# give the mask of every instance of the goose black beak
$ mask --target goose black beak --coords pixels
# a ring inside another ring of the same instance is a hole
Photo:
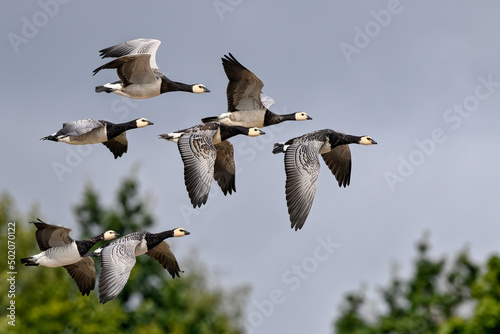
[[[209,89],[205,87],[204,90],[205,93],[210,93],[210,90]]]
[[[148,125],[154,125],[154,123],[149,121],[148,120]]]
[[[184,235],[190,235],[191,233],[187,231],[183,232],[186,234]]]
[[[371,142],[374,146],[375,145],[378,143],[372,139]]]
[[[266,133],[264,131],[260,130],[260,135],[264,135]]]
[[[307,120],[312,120],[313,118],[308,115],[307,118]]]

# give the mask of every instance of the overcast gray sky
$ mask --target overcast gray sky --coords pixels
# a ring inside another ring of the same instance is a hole
[[[253,288],[245,319],[250,333],[329,333],[344,293],[366,285],[373,299],[377,287],[389,281],[391,264],[402,263],[400,275],[408,276],[415,244],[425,230],[431,231],[432,254],[452,256],[467,243],[474,259],[481,261],[497,250],[499,227],[498,133],[500,96],[500,46],[498,40],[500,4],[490,1],[318,1],[269,1],[221,0],[176,2],[85,1],[45,0],[26,2],[2,1],[1,20],[2,125],[0,147],[3,156],[1,189],[12,193],[20,210],[26,210],[34,203],[40,203],[44,221],[75,227],[73,208],[81,199],[85,183],[91,181],[106,205],[112,203],[117,186],[136,166],[142,192],[151,198],[151,208],[158,222],[157,231],[183,226],[192,232],[191,237],[171,243],[180,259],[196,248],[202,261],[212,269],[217,282],[231,287],[249,283]],[[257,138],[233,137],[238,168],[236,179],[237,193],[225,198],[214,182],[208,204],[194,211],[185,190],[182,164],[176,144],[157,139],[157,135],[195,125],[201,118],[226,112],[226,79],[219,58],[230,52],[265,83],[264,92],[277,102],[272,109],[279,114],[305,110],[315,120],[306,122],[291,122],[265,129],[267,135]],[[340,189],[323,161],[313,208],[301,232],[291,231],[285,202],[283,155],[272,155],[272,144],[321,128],[374,137],[379,146],[351,146],[353,165],[350,187]],[[142,101],[129,100],[113,94],[94,94],[94,86],[116,80],[116,72],[107,69],[92,77],[92,70],[103,64],[97,50],[125,41],[142,37],[162,40],[156,59],[161,70],[174,81],[205,84],[212,93],[200,95],[172,93]],[[38,140],[58,130],[62,123],[88,117],[120,122],[145,116],[156,125],[128,132],[129,152],[117,161],[103,145],[80,147]]]

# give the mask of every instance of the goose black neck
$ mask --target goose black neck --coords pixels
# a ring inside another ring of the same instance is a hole
[[[360,136],[346,135],[340,140],[344,142],[341,144],[353,144],[351,143],[359,144],[359,142],[361,139],[361,137]]]
[[[248,134],[248,128],[241,126],[228,126],[224,124],[220,124],[220,131],[221,141],[223,141],[237,135],[242,134]]]
[[[77,240],[76,243],[79,254],[82,256],[88,253],[91,248],[98,242],[102,240],[104,240],[104,234],[102,234],[92,238],[84,240]]]
[[[106,132],[108,139],[109,140],[119,135],[125,131],[132,129],[137,128],[137,125],[136,120],[128,121],[130,122],[116,124],[104,121],[100,121],[106,124]]]
[[[164,240],[169,237],[173,237],[174,231],[175,230],[167,230],[169,231],[165,231],[157,233],[147,233],[145,237],[148,249],[151,249],[159,244]]]
[[[187,84],[179,82],[175,82],[169,79],[165,76],[162,76],[162,80],[160,90],[161,93],[163,93],[175,91],[179,91],[192,92],[192,85]]]
[[[284,121],[288,121],[295,120],[295,113],[279,115],[274,113],[268,109],[266,109],[264,120],[264,126],[266,126],[280,123]]]

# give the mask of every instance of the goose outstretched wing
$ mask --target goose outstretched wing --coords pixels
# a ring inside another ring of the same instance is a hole
[[[101,252],[101,271],[99,277],[99,301],[104,304],[108,301],[113,299],[122,291],[128,280],[130,273],[136,262],[135,249],[140,242],[139,240],[129,240],[126,242],[117,242],[103,248]]]
[[[151,54],[150,63],[150,67],[153,69],[158,68],[155,59],[156,52],[161,43],[161,41],[154,39],[141,38],[132,40],[103,49],[99,51],[102,58],[113,57],[117,58],[128,55],[135,54]]]
[[[223,67],[229,81],[226,92],[227,98],[228,110],[229,112],[259,110],[263,109],[263,106],[261,98],[261,92],[264,85],[262,81],[253,73],[237,61],[230,52],[228,57],[226,54],[224,59],[222,58]]]
[[[120,57],[99,67],[93,71],[94,75],[103,69],[116,69],[119,77],[122,83],[125,87],[131,84],[142,84],[154,82],[157,78],[156,74],[158,70],[151,67],[151,54],[133,54]]]
[[[310,143],[299,143],[290,145],[285,152],[285,161],[286,183],[285,188],[287,204],[292,228],[296,230],[301,229],[310,211],[316,191],[316,183],[320,167],[318,156],[318,147],[309,142]]]
[[[214,130],[207,130],[193,133],[185,133],[178,139],[178,148],[184,164],[184,176],[186,188],[192,204],[196,208],[206,203],[210,189],[214,172],[214,166],[216,158],[216,149],[212,142],[212,138],[215,132]]]
[[[216,149],[216,158],[214,168],[214,179],[216,180],[224,194],[227,195],[227,193],[232,194],[233,191],[236,192],[235,183],[235,173],[234,150],[233,145],[227,140],[225,140],[215,145]]]
[[[158,245],[151,249],[146,254],[159,262],[163,267],[165,269],[169,272],[172,278],[179,277],[180,269],[177,261],[167,242],[163,241]]]
[[[36,221],[31,222],[36,226],[37,230],[35,234],[37,242],[41,251],[44,251],[50,248],[59,246],[63,246],[72,243],[73,239],[69,235],[71,229],[63,226],[57,225],[48,224],[39,219]]]
[[[339,187],[346,186],[350,185],[351,168],[352,166],[350,149],[348,145],[342,145],[336,147],[329,152],[322,154],[323,159],[335,177],[338,182]]]
[[[95,286],[96,276],[96,272],[93,259],[89,257],[84,257],[83,259],[73,264],[65,266],[64,267],[72,278],[73,278],[78,286],[82,296],[87,295],[93,290]]]
[[[128,148],[128,142],[125,131],[119,135],[110,140],[102,143],[113,153],[113,154],[115,158],[116,159],[126,153]]]

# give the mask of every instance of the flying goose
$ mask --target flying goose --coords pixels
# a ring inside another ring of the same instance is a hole
[[[136,257],[140,255],[145,254],[158,261],[170,274],[172,278],[179,277],[180,268],[176,259],[165,239],[172,237],[183,237],[191,233],[182,228],[176,228],[158,233],[151,233],[144,231],[130,233],[107,244],[86,255],[100,257],[101,261],[101,270],[99,276],[99,300],[103,304],[115,298],[123,289],[136,262]]]
[[[64,123],[62,129],[51,135],[41,138],[41,140],[49,140],[57,142],[62,142],[74,145],[81,145],[103,143],[113,154],[115,159],[127,152],[128,142],[126,135],[126,131],[130,129],[146,127],[146,126],[155,124],[145,118],[141,118],[124,123],[117,124],[107,121],[87,118],[71,122]]]
[[[164,93],[176,91],[182,91],[201,94],[211,92],[202,84],[188,84],[172,81],[160,72],[156,63],[156,52],[162,41],[154,39],[149,39],[141,38],[132,40],[103,49],[99,51],[102,58],[111,57],[118,58],[101,66],[93,71],[94,75],[103,69],[116,69],[120,80],[112,83],[108,83],[102,86],[98,86],[94,89],[97,93],[101,92],[114,93],[123,96],[136,99],[144,99],[154,97]]]
[[[223,68],[229,80],[226,93],[227,97],[228,112],[214,117],[203,118],[202,122],[218,121],[227,125],[235,125],[249,127],[256,127],[260,128],[286,121],[294,121],[311,120],[313,119],[304,112],[297,112],[283,115],[279,115],[274,113],[268,109],[274,102],[269,96],[262,94],[263,83],[258,77],[245,67],[238,62],[230,52],[228,57],[226,54],[222,60]]]
[[[253,137],[266,134],[256,127],[250,128],[239,126],[230,126],[217,122],[210,122],[197,125],[190,128],[171,133],[159,135],[160,138],[177,143],[180,154],[184,164],[184,174],[185,184],[194,209],[206,203],[212,182],[212,177],[216,180],[225,195],[230,194],[235,190],[235,175],[234,152],[233,146],[227,139],[241,134]]]
[[[94,266],[94,262],[91,258],[83,257],[97,242],[104,240],[110,240],[115,238],[118,234],[111,230],[105,232],[92,238],[84,240],[73,240],[69,235],[71,229],[63,226],[48,224],[39,219],[37,222],[31,222],[37,227],[36,238],[41,253],[30,257],[21,259],[21,263],[27,266],[64,267],[77,284],[82,295],[89,295],[90,291],[94,289],[96,272]]]
[[[350,185],[351,163],[351,154],[348,144],[372,145],[377,144],[370,136],[353,136],[327,129],[316,131],[291,139],[284,143],[274,143],[273,154],[281,153],[285,154],[284,160],[286,176],[286,184],[285,188],[287,204],[292,228],[301,229],[310,211],[316,190],[316,181],[319,173],[320,163],[317,155],[320,154],[338,182],[339,187]]]

